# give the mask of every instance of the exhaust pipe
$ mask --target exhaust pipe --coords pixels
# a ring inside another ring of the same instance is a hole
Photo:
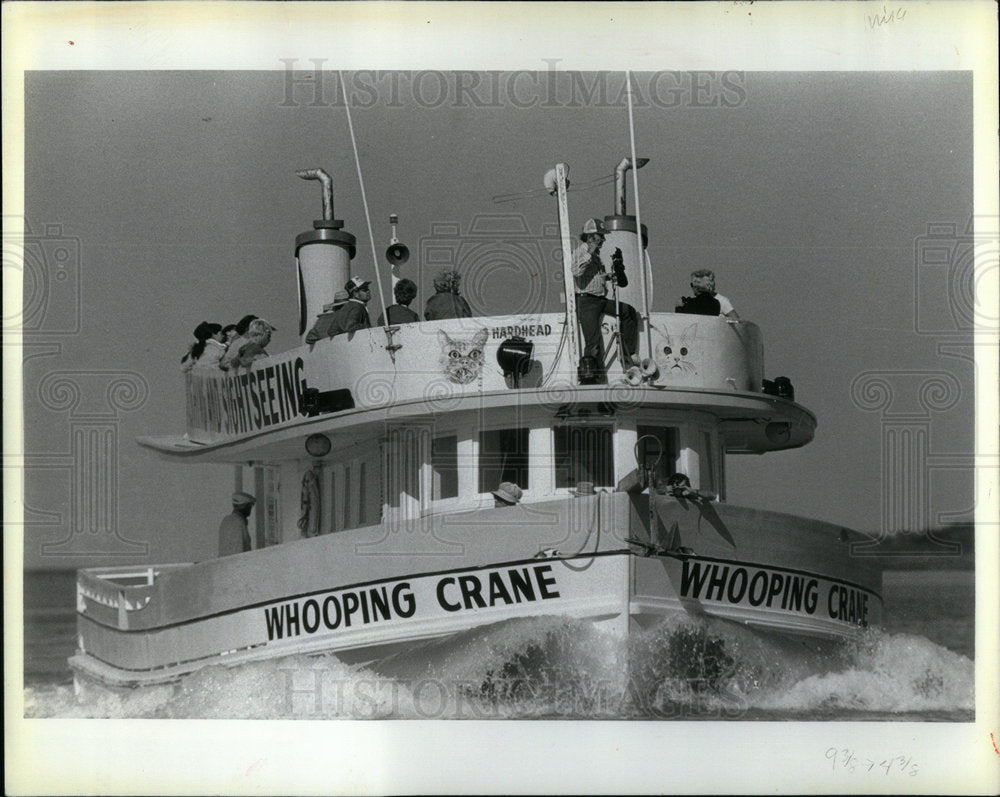
[[[622,216],[626,216],[626,172],[633,167],[631,158],[625,157],[620,161],[615,170],[615,214]],[[637,164],[634,168],[641,168],[649,162],[649,158],[637,158]]]
[[[318,180],[321,184],[323,212],[323,221],[330,221],[334,220],[333,196],[332,185],[332,179],[328,173],[321,168],[313,169],[297,170],[296,173],[300,178],[307,180]]]

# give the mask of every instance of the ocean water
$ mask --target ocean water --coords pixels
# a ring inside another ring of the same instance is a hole
[[[74,581],[72,572],[28,573],[25,578],[25,716],[32,717],[335,719],[430,719],[845,720],[972,721],[974,717],[974,575],[968,570],[887,571],[884,578],[885,626],[852,643],[810,643],[755,631],[723,621],[675,617],[622,642],[583,622],[554,616],[511,620],[407,651],[407,655],[365,665],[349,665],[335,655],[297,656],[230,667],[208,667],[170,684],[118,690],[87,682],[76,687],[66,661],[75,649]]]

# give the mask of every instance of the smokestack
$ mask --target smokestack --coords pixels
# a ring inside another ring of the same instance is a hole
[[[334,218],[332,180],[328,173],[322,169],[297,170],[296,175],[305,180],[315,180],[321,183],[322,212],[323,218],[313,221],[313,229],[297,235],[295,252],[298,269],[299,297],[299,334],[304,335],[324,306],[333,302],[336,292],[344,287],[350,276],[350,261],[356,254],[356,237],[343,230],[344,222]]]

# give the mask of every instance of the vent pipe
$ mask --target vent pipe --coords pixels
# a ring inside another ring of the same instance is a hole
[[[615,170],[615,205],[614,214],[621,216],[626,216],[626,173],[633,167],[631,158],[625,157],[620,161]],[[649,158],[637,158],[637,166],[634,168],[641,168],[649,162]]]

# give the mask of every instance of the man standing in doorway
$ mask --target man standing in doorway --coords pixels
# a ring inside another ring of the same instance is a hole
[[[245,552],[251,550],[251,541],[248,529],[248,519],[255,504],[255,496],[242,492],[234,492],[232,496],[233,511],[223,519],[219,529],[219,557]]]

